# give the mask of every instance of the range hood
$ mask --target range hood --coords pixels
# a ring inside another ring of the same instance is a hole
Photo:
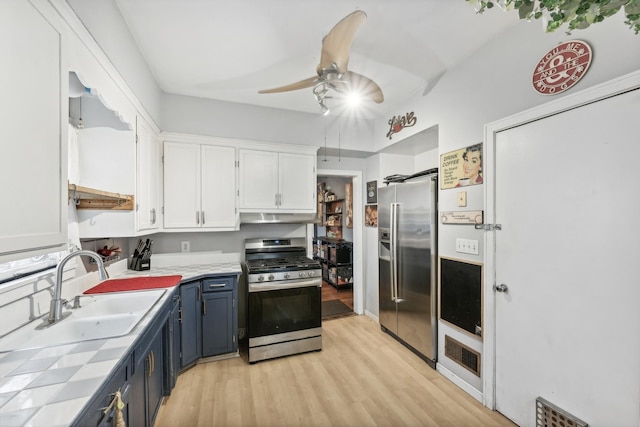
[[[315,223],[318,219],[316,213],[240,213],[240,224],[264,224],[287,223]]]

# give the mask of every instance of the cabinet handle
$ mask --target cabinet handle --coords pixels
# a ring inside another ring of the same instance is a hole
[[[206,301],[203,301],[203,303],[202,307],[203,307],[202,311],[202,315],[206,315]]]
[[[200,222],[200,215],[199,211],[196,211],[196,224],[198,224],[199,226]]]
[[[151,224],[155,224],[156,220],[156,211],[154,207],[150,212],[151,220]]]
[[[275,205],[278,206],[278,195],[276,192],[275,197]]]
[[[147,356],[148,366],[148,377],[151,377],[152,375],[153,370],[152,353],[154,352],[150,352]]]
[[[202,225],[205,225],[205,211],[201,211],[201,217],[202,217],[201,221]]]
[[[226,283],[218,283],[216,284],[209,284],[209,288],[214,288],[225,287],[226,285]]]

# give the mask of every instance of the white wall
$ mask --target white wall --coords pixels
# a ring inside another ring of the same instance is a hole
[[[359,121],[341,121],[334,117],[325,118],[321,115],[277,109],[171,94],[162,94],[161,127],[163,131],[274,142],[325,147],[325,124],[326,126],[326,147],[331,148],[340,148],[346,150],[371,151],[372,127],[370,123]]]
[[[109,58],[111,62],[126,81],[155,123],[159,123],[160,111],[160,100],[161,92],[150,69],[146,63],[121,15],[119,10],[112,0],[91,1],[83,0],[66,0],[76,14],[82,21],[100,47]]]

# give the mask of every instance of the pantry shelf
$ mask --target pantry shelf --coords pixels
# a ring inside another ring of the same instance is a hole
[[[68,183],[68,198],[75,201],[76,207],[78,209],[111,210],[134,210],[134,196],[100,190]]]

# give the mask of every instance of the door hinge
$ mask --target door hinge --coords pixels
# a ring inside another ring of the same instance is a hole
[[[236,301],[234,298],[232,301],[232,307],[235,307],[236,305]]]
[[[135,138],[135,143],[137,144],[139,141],[139,137],[136,133]]]
[[[239,160],[238,160],[234,163],[236,163],[236,167],[240,168],[239,167]]]
[[[489,231],[502,230],[502,228],[501,224],[475,224],[475,229],[478,230]]]
[[[234,334],[232,338],[233,343],[237,342],[236,341],[236,337]]]

